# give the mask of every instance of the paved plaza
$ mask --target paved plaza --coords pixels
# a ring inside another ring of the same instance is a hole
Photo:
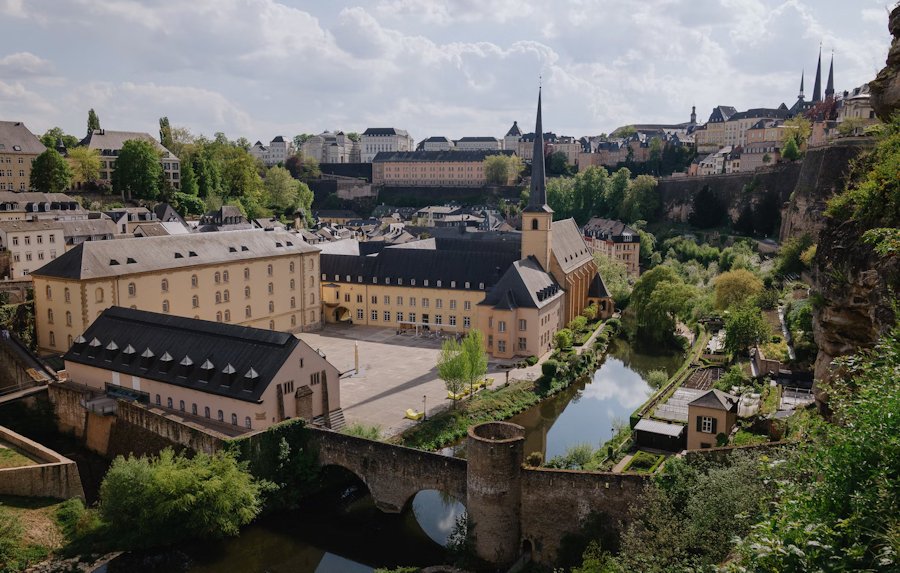
[[[347,424],[359,423],[381,426],[383,436],[393,435],[415,423],[403,417],[407,408],[422,411],[424,395],[428,414],[436,413],[450,405],[443,381],[439,379],[435,365],[440,353],[440,340],[418,337],[412,334],[398,335],[395,330],[363,326],[327,325],[322,331],[298,334],[301,339],[322,352],[343,375],[341,381],[341,403]],[[490,361],[488,375],[495,378],[495,385],[506,381],[506,369],[498,369],[498,364]],[[354,370],[354,347],[358,343],[359,373]]]

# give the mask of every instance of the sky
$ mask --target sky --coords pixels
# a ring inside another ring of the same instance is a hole
[[[538,86],[543,85],[543,128],[561,135],[594,135],[633,123],[687,122],[693,104],[702,123],[717,104],[739,108],[789,106],[796,100],[801,71],[805,69],[807,99],[811,93],[819,45],[823,51],[823,88],[832,51],[835,59],[835,88],[840,92],[868,82],[883,67],[891,39],[887,29],[888,12],[895,0],[302,0],[0,0],[0,120],[22,120],[37,135],[56,125],[81,138],[85,133],[88,108],[95,108],[105,129],[157,133],[161,115],[196,134],[222,133],[255,141],[327,130],[362,131],[368,127],[406,128],[416,141],[432,136],[503,136],[515,120],[525,132],[532,131]]]

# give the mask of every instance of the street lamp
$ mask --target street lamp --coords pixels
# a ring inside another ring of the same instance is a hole
[[[427,399],[427,395],[423,395],[423,421],[428,418],[427,417],[427,405],[426,407]]]

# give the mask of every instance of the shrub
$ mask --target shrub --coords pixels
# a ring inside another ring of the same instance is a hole
[[[595,321],[598,315],[598,308],[596,304],[591,304],[582,311],[582,315],[587,321],[591,322]]]
[[[113,462],[100,488],[100,508],[102,516],[116,534],[119,542],[126,547],[143,547],[170,543],[193,538],[218,538],[239,533],[239,527],[252,521],[261,511],[261,494],[268,485],[256,481],[246,470],[246,464],[238,462],[232,453],[197,454],[191,459],[168,448],[155,458],[117,457]]]
[[[558,361],[551,359],[544,362],[541,367],[543,376],[548,380],[554,378],[558,371]]]
[[[574,337],[572,331],[566,327],[556,332],[554,336],[554,340],[556,348],[563,350],[571,348],[574,342]]]
[[[556,456],[547,462],[547,467],[559,469],[584,469],[586,465],[590,462],[594,454],[593,448],[588,444],[576,444],[569,447],[564,455]]]
[[[579,315],[572,320],[568,325],[568,329],[577,332],[581,332],[587,329],[588,324],[588,320],[584,315]]]
[[[744,373],[741,367],[737,365],[733,365],[714,385],[715,388],[725,392],[730,392],[732,387],[742,387],[749,383],[749,379]]]
[[[371,440],[377,441],[381,439],[381,427],[377,425],[366,425],[358,422],[350,425],[345,428],[341,433]]]
[[[532,356],[527,357],[525,361],[528,366],[532,366],[536,364],[539,360],[537,356],[532,355]]]
[[[532,467],[540,467],[543,463],[543,454],[538,451],[534,451],[529,454],[526,458],[525,462],[527,466]]]
[[[646,380],[649,385],[653,388],[661,388],[668,382],[669,378],[668,374],[663,370],[651,370],[647,375]]]

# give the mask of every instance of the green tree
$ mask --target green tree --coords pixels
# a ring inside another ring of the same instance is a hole
[[[461,344],[454,339],[447,339],[442,344],[441,353],[437,363],[437,369],[439,377],[443,380],[446,388],[449,393],[457,394],[461,393],[464,388],[467,381],[465,359],[462,351]],[[457,401],[453,401],[454,408]]]
[[[746,354],[750,347],[769,339],[771,331],[769,326],[758,307],[748,304],[731,307],[725,321],[725,349],[729,352],[735,354]]]
[[[309,139],[314,136],[311,134],[304,133],[293,136],[293,140],[294,146],[297,150]],[[349,133],[348,136],[349,138]]]
[[[303,181],[308,181],[312,179],[318,179],[321,175],[321,170],[318,161],[313,157],[308,157],[299,152],[286,160],[284,166],[290,173],[294,177]]]
[[[806,268],[802,260],[802,255],[813,243],[812,237],[808,234],[804,234],[798,237],[791,237],[781,245],[778,255],[776,259],[774,269],[776,274],[782,276],[801,273]]]
[[[634,315],[637,336],[648,342],[663,345],[671,342],[675,335],[676,320],[680,318],[685,319],[689,316],[695,294],[694,289],[687,285],[674,269],[666,265],[660,265],[644,273],[637,281],[632,291],[629,306]]]
[[[555,175],[563,175],[568,173],[568,163],[566,154],[561,151],[556,151],[551,154],[549,158],[548,173]]]
[[[357,144],[360,140],[360,134],[356,132],[348,132],[347,134],[346,132],[347,139],[348,139],[353,142],[357,142]]]
[[[755,274],[745,269],[738,269],[725,272],[716,277],[714,285],[715,293],[715,307],[723,310],[735,305],[743,304],[763,291],[763,283]]]
[[[781,157],[789,161],[794,161],[800,158],[801,155],[800,150],[795,140],[792,138],[787,140],[782,149],[781,153]]]
[[[215,538],[237,535],[240,527],[252,521],[261,511],[261,495],[266,485],[255,481],[246,468],[229,453],[206,454],[199,453],[190,458],[166,448],[157,458],[118,457],[113,462],[103,481],[100,491],[100,509],[102,517],[116,534],[117,541],[128,547],[160,545],[195,538]]]
[[[691,225],[704,229],[715,227],[721,224],[727,214],[727,209],[725,204],[717,193],[713,192],[708,183],[696,193],[692,201],[692,211],[688,219]]]
[[[652,174],[658,176],[663,155],[663,149],[664,149],[662,140],[658,137],[652,137],[649,144],[648,166]]]
[[[798,115],[785,121],[783,125],[783,132],[782,149],[786,148],[789,142],[793,141],[796,146],[798,155],[804,149],[812,134],[812,125],[810,121],[801,115]],[[784,156],[784,150],[781,155]]]
[[[30,178],[30,187],[38,192],[57,193],[68,189],[72,178],[72,173],[68,163],[54,148],[48,148],[33,160]]]
[[[269,206],[283,212],[296,206],[298,199],[300,182],[293,178],[287,169],[282,167],[274,166],[267,171],[264,183],[267,196],[267,202]]]
[[[614,218],[620,214],[628,189],[631,177],[631,173],[627,168],[623,167],[615,172],[611,177],[609,185],[606,192],[606,214]]]
[[[88,113],[87,124],[87,136],[90,136],[93,132],[93,131],[101,129],[99,117],[93,108],[91,108]]]
[[[468,384],[474,396],[474,384],[483,378],[487,372],[488,360],[487,355],[484,350],[484,339],[482,333],[476,329],[472,329],[462,340],[461,347],[464,360],[466,366],[465,371]]]
[[[130,200],[134,197],[145,199],[155,199],[161,191],[162,168],[158,152],[151,141],[139,139],[133,139],[125,141],[116,160],[115,168],[112,175],[112,187],[115,192],[121,194],[124,200]]]
[[[191,161],[184,161],[181,165],[181,176],[180,191],[184,194],[193,196],[197,196],[199,193],[199,188],[198,183]]]
[[[162,117],[159,119],[160,131],[160,142],[162,146],[171,151],[175,148],[172,130],[168,117]]]
[[[66,134],[60,127],[53,127],[45,132],[40,138],[41,143],[48,148],[56,148],[61,139],[64,145],[69,151],[79,145],[79,141],[76,137]]]
[[[574,342],[574,336],[571,330],[567,328],[564,328],[557,331],[554,336],[554,347],[561,350],[567,350],[571,348]]]
[[[593,257],[598,269],[598,271],[604,282],[618,309],[624,309],[628,303],[632,288],[627,273],[627,269],[624,262],[610,258],[601,253],[595,253]]]
[[[71,167],[72,173],[72,183],[77,184],[93,184],[98,180],[101,166],[100,154],[98,150],[83,146],[69,149],[67,159]]]
[[[568,218],[574,216],[575,206],[575,189],[574,178],[570,177],[558,177],[548,179],[546,183],[547,201],[548,205],[552,208],[555,213],[555,218],[560,219]]]
[[[620,212],[620,218],[630,223],[639,220],[647,220],[653,218],[660,205],[659,194],[657,188],[657,181],[654,177],[646,175],[639,175],[634,179],[630,181]]]
[[[509,164],[505,155],[496,154],[485,157],[483,164],[483,169],[486,180],[489,184],[500,185],[505,185],[509,183],[511,179]]]
[[[195,215],[201,215],[206,212],[206,205],[203,200],[195,195],[177,191],[171,193],[169,197],[169,201],[172,207],[180,214],[184,217]]]
[[[606,215],[609,211],[606,201],[606,196],[610,181],[609,175],[605,168],[592,166],[576,174],[574,179],[573,198],[574,217],[578,223],[583,225],[595,214]]]

